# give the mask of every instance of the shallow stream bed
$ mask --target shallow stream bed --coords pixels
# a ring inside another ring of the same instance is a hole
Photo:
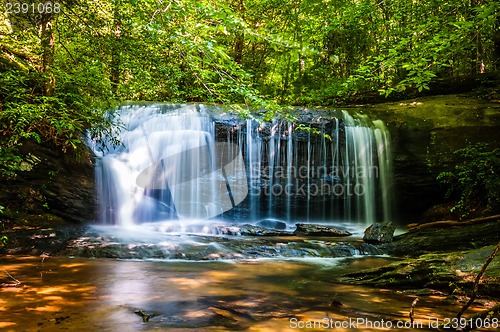
[[[342,284],[339,280],[341,275],[367,268],[383,266],[394,259],[386,257],[267,259],[228,261],[131,260],[19,256],[5,256],[0,259],[0,266],[21,282],[23,287],[0,287],[0,330],[5,331],[143,331],[293,331],[302,326],[307,330],[371,331],[382,330],[395,331],[428,330],[429,318],[442,320],[455,316],[461,306],[451,304],[441,295],[421,295],[415,310],[416,321],[422,324],[418,329],[397,328],[397,320],[409,322],[408,312],[415,296],[389,290]],[[357,327],[340,328],[341,323],[362,318]],[[1,270],[0,283],[14,282]],[[383,318],[385,323],[381,329],[369,328],[368,324],[380,324]],[[485,310],[481,305],[476,305],[472,310]],[[140,316],[153,315],[149,320]],[[387,319],[393,320],[389,329]]]

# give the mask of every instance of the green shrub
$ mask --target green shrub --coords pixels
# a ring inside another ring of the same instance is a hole
[[[458,156],[460,161],[452,172],[443,172],[439,174],[438,179],[448,187],[447,194],[448,198],[456,199],[457,203],[451,210],[451,212],[459,212],[461,218],[466,218],[473,212],[479,212],[496,213],[500,211],[500,148],[491,149],[487,143],[479,143],[457,150],[453,153]]]
[[[22,159],[18,151],[23,142],[30,140],[49,145],[60,149],[64,152],[75,151],[82,147],[81,136],[89,129],[92,136],[101,137],[110,134],[113,126],[112,118],[108,114],[109,106],[93,102],[79,94],[78,89],[73,86],[73,91],[68,88],[57,90],[53,96],[45,96],[42,91],[44,77],[36,73],[11,70],[3,72],[0,76],[0,176],[13,177],[19,169]],[[64,81],[58,85],[63,87],[66,85]]]

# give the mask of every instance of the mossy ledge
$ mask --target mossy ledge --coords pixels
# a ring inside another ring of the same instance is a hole
[[[405,290],[413,290],[416,294],[428,289],[441,291],[448,295],[456,295],[465,294],[471,291],[475,277],[500,240],[500,218],[496,218],[485,223],[457,225],[447,227],[442,224],[438,227],[429,227],[414,230],[396,237],[394,243],[378,246],[393,255],[401,257],[399,261],[377,268],[358,272],[345,275],[342,280],[347,283],[367,285],[382,288],[387,288]],[[500,297],[500,260],[497,256],[487,268],[479,287],[479,294],[485,296]]]

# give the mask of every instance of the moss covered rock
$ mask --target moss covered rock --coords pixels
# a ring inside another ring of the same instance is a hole
[[[367,285],[383,288],[410,289],[422,289],[426,288],[444,291],[450,294],[457,292],[463,292],[471,290],[475,277],[487,259],[491,254],[495,246],[489,246],[480,249],[441,254],[426,254],[415,258],[405,259],[374,269],[348,274],[343,277],[344,282]],[[500,295],[500,259],[496,258],[488,267],[480,285],[480,294],[494,296]]]

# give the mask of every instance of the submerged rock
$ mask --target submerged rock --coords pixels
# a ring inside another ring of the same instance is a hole
[[[368,243],[375,244],[388,243],[392,242],[395,229],[396,229],[395,225],[391,222],[384,222],[380,223],[375,223],[368,227],[365,231],[364,235],[363,240]]]
[[[296,229],[294,233],[295,235],[316,236],[324,236],[339,237],[350,236],[353,234],[348,231],[329,226],[322,225],[316,224],[312,224],[296,223]]]

